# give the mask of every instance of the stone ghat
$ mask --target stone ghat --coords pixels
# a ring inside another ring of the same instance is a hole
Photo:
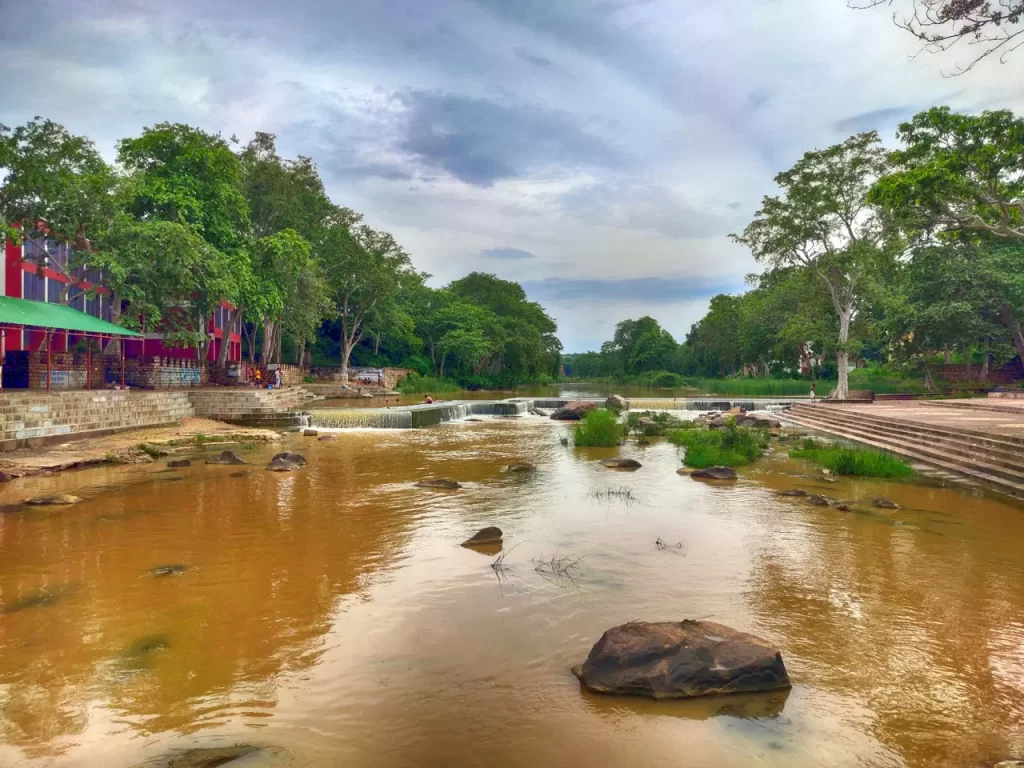
[[[142,392],[109,390],[95,391],[72,391],[46,394],[22,391],[0,394],[0,450],[8,451],[20,448],[36,448],[51,443],[86,437],[96,437],[125,430],[176,423],[181,419],[195,414],[187,392]]]

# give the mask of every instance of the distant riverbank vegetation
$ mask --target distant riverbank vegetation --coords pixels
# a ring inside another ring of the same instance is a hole
[[[773,395],[806,393],[813,379],[820,395],[834,388],[842,398],[852,388],[882,392],[925,391],[944,387],[938,375],[950,363],[961,364],[957,387],[982,387],[996,368],[1009,363],[1008,373],[1021,379],[1024,342],[1020,318],[1024,308],[1024,180],[1020,175],[1024,121],[1007,110],[970,115],[935,106],[898,127],[896,150],[885,149],[875,131],[858,134],[835,146],[809,152],[776,177],[777,194],[765,196],[744,231],[731,237],[750,251],[763,271],[748,277],[749,290],[738,295],[720,294],[711,299],[708,311],[679,343],[650,316],[623,321],[599,351],[566,356],[564,366],[575,379],[648,383],[654,387],[691,387],[716,394]]]
[[[100,299],[112,322],[137,330],[161,330],[172,345],[194,348],[203,360],[210,344],[209,317],[241,334],[244,359],[262,364],[311,362],[315,366],[395,366],[466,387],[501,387],[552,379],[558,374],[561,350],[554,321],[539,304],[528,301],[520,284],[478,272],[434,288],[393,236],[366,223],[361,214],[330,199],[312,157],[280,157],[273,134],[257,132],[246,144],[184,124],[159,123],[117,143],[114,163],[107,162],[90,139],[75,135],[52,121],[37,118],[13,129],[0,124],[0,231],[12,242],[25,245],[25,258],[68,279],[52,282],[48,300],[81,308]],[[222,344],[218,364],[225,364],[229,345]],[[448,391],[444,384],[429,383],[431,390]]]

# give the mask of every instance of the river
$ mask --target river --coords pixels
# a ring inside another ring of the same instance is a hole
[[[609,449],[573,449],[559,444],[563,424],[528,415],[414,430],[355,430],[330,443],[292,434],[280,445],[241,449],[251,466],[110,467],[14,481],[0,488],[0,504],[40,493],[77,493],[86,501],[63,509],[7,508],[0,520],[0,766],[154,766],[177,749],[243,743],[278,746],[296,766],[863,766],[969,766],[1024,751],[1024,509],[972,489],[933,481],[829,481],[813,468],[775,453],[745,471],[733,487],[714,487],[677,474],[679,451],[667,443]],[[661,703],[586,694],[569,671],[608,627],[633,619],[668,620],[704,617],[762,636],[780,647],[795,686],[787,694]],[[459,543],[487,524],[504,530],[504,568],[493,570],[495,556],[462,548]],[[851,514],[820,508],[775,493],[795,486],[858,502]],[[538,573],[534,561],[556,553],[584,558],[571,579]],[[266,473],[263,463],[283,448],[301,450],[310,463],[296,473]],[[615,454],[637,457],[644,466],[633,474],[607,470],[595,460]],[[412,485],[425,477],[453,477],[465,485],[456,492],[428,491]],[[502,466],[524,458],[539,465],[532,477],[502,473]],[[868,500],[882,494],[905,506],[899,511],[872,510]],[[152,577],[151,568],[185,564],[184,572]]]

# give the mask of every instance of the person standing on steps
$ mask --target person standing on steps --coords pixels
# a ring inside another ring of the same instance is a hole
[[[810,402],[816,402],[816,385],[812,382],[810,389]]]
[[[279,367],[275,371],[275,388],[280,390],[281,386],[281,372]]]

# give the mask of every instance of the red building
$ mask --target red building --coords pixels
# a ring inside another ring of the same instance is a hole
[[[71,251],[69,244],[39,237],[26,237],[20,246],[9,240],[5,242],[4,267],[0,274],[0,295],[50,303],[60,303],[61,292],[72,281],[65,274]],[[197,349],[164,345],[164,334],[145,328],[145,339],[125,341],[125,352],[127,357],[164,357],[196,360],[198,353]],[[111,321],[109,290],[99,286],[100,274],[87,273],[78,286],[95,289],[96,295],[78,294],[68,305],[100,319]],[[207,329],[212,338],[207,350],[207,361],[216,361],[224,341],[230,305],[224,304],[209,319]],[[46,344],[44,331],[8,332],[5,352],[38,351]],[[227,334],[228,362],[241,361],[241,322],[239,318]],[[73,333],[66,332],[53,335],[52,352],[65,352],[79,340]]]

